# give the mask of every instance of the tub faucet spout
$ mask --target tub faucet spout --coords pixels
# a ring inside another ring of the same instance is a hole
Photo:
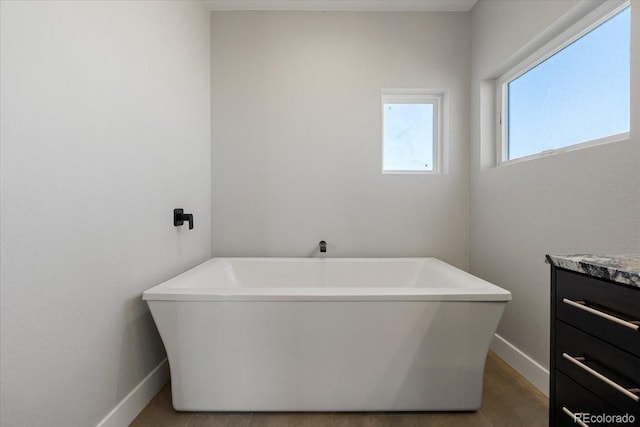
[[[326,242],[323,240],[319,242],[319,246],[321,254],[322,253],[326,253]]]

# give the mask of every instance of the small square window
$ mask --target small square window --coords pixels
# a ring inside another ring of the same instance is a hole
[[[383,92],[382,101],[383,142],[382,147],[382,173],[435,173],[440,172],[442,103],[443,94],[419,90],[389,90]]]

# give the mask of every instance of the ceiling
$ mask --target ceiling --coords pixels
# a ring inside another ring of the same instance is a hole
[[[302,11],[420,11],[443,12],[469,12],[477,0],[204,0],[210,10],[215,11],[260,11],[279,10]]]

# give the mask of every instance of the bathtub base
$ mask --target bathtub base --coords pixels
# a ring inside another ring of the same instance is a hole
[[[484,365],[489,345],[507,301],[160,301],[147,301],[166,347],[170,365],[174,409],[186,411],[469,411],[478,409],[481,404]]]

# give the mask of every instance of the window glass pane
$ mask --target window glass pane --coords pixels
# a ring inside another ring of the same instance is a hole
[[[433,104],[390,104],[384,103],[384,112],[383,169],[399,171],[433,171],[433,136],[434,132],[433,125]]]
[[[526,73],[508,83],[508,106],[507,147],[506,160],[630,131],[630,8],[627,8]]]

